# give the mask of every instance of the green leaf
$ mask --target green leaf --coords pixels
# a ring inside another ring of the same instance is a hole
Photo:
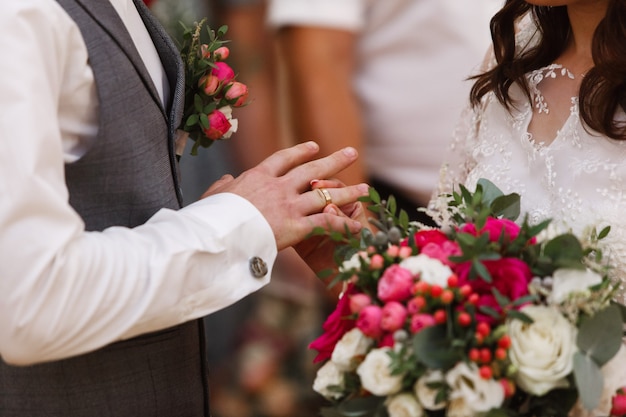
[[[206,129],[210,127],[210,123],[207,115],[202,113],[201,115],[200,113],[199,119],[201,126]]]
[[[584,406],[588,410],[593,410],[598,406],[604,385],[602,372],[597,364],[589,357],[580,352],[575,352],[573,360],[574,375],[580,398]]]
[[[477,260],[473,260],[472,263],[471,271],[469,272],[474,272],[487,283],[491,283],[492,282],[492,278],[489,272],[482,262],[481,262]]]
[[[337,408],[337,410],[341,416],[348,417],[365,417],[374,416],[379,407],[385,407],[383,405],[385,398],[381,397],[372,396],[368,397],[359,397],[342,402]]]
[[[372,202],[376,204],[380,204],[381,202],[380,194],[376,191],[374,187],[370,187],[369,190],[369,196]]]
[[[602,366],[612,358],[616,354],[620,347],[622,342],[622,315],[620,309],[615,305],[611,305],[593,316],[583,321],[579,329],[577,337],[577,345],[581,352],[592,358],[598,366]]]
[[[531,324],[534,322],[532,318],[526,314],[520,311],[516,310],[509,310],[507,313],[507,317],[516,319],[521,321],[527,324]]]
[[[579,264],[583,256],[583,250],[579,240],[577,237],[571,234],[564,234],[556,237],[547,243],[544,250],[544,254],[552,259],[556,262],[570,260],[578,261]]]
[[[440,325],[425,328],[416,334],[413,339],[413,345],[416,356],[420,362],[424,363],[427,367],[435,369],[449,369],[462,359],[462,355],[460,350],[452,349],[450,341],[447,337],[446,326]]]
[[[604,228],[603,228],[599,234],[598,235],[597,239],[600,240],[604,238],[609,234],[611,228],[612,227],[608,226]]]
[[[482,190],[483,198],[482,196],[482,201],[488,204],[488,205],[498,197],[503,196],[503,192],[492,182],[484,178],[480,178],[477,182],[477,190],[479,185]]]
[[[187,119],[185,125],[189,127],[193,126],[197,124],[199,119],[197,114],[191,114]]]
[[[521,211],[520,198],[519,194],[508,194],[510,195],[501,196],[497,198],[491,203],[490,207],[493,217],[503,217],[510,220],[516,220],[519,216]]]
[[[202,99],[199,94],[195,94],[194,97],[194,107],[197,113],[198,112],[202,112],[203,108],[203,103]]]

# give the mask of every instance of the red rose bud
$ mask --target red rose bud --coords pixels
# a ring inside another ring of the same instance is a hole
[[[214,67],[211,72],[214,75],[224,84],[230,83],[235,77],[235,74],[232,68],[227,64],[223,62],[216,62]]]
[[[228,48],[224,46],[217,48],[214,52],[214,56],[216,60],[220,61],[224,60],[228,58],[230,52]]]
[[[218,110],[215,110],[208,115],[209,124],[209,128],[203,130],[206,137],[212,140],[217,140],[224,136],[231,128],[231,124],[223,113]]]
[[[226,92],[225,97],[229,102],[235,100],[233,104],[234,107],[240,107],[247,103],[246,102],[248,97],[248,88],[245,84],[235,81],[228,86]]]
[[[612,398],[612,407],[610,415],[613,416],[626,416],[626,395],[621,388]]]
[[[201,77],[199,81],[199,85],[203,90],[206,95],[211,96],[217,93],[218,89],[219,91],[220,83],[218,77],[212,74],[208,74],[202,77]]]

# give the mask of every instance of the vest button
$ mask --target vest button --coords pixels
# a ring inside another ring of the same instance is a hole
[[[268,272],[267,264],[259,257],[255,256],[250,259],[249,264],[250,271],[252,275],[256,278],[261,278],[265,276]]]

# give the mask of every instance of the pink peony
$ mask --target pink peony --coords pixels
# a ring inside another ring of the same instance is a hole
[[[490,241],[497,242],[504,231],[504,236],[505,242],[509,242],[515,239],[519,234],[520,230],[520,226],[508,219],[499,219],[491,217],[488,217],[484,226],[480,231],[477,231],[475,224],[471,223],[466,224],[461,229],[461,231],[471,234],[475,236],[480,235],[488,232]]]
[[[416,333],[428,327],[435,326],[436,322],[433,316],[428,314],[416,314],[411,317],[410,325],[410,329],[412,333]]]
[[[199,82],[199,86],[203,89],[204,93],[209,96],[216,94],[220,87],[220,82],[217,76],[212,74],[208,74],[200,78]]]
[[[232,125],[223,113],[218,110],[215,110],[208,115],[209,124],[209,128],[204,129],[204,133],[209,139],[216,140],[220,139],[225,134],[230,130]]]
[[[366,294],[362,293],[357,293],[350,296],[349,304],[351,313],[357,314],[365,307],[372,304],[371,297]]]
[[[248,97],[248,87],[244,84],[240,82],[235,81],[227,86],[226,89],[225,98],[230,102],[234,102],[232,105],[235,107],[240,107],[247,103],[246,102]]]
[[[479,277],[469,280],[469,273],[472,265],[468,262],[457,265],[456,272],[459,279],[459,286],[469,285],[473,292],[477,293],[479,297],[479,301],[478,305],[485,305],[494,308],[498,311],[502,311],[501,310],[492,292],[492,288],[496,288],[500,293],[512,301],[522,297],[528,294],[528,285],[532,277],[530,269],[526,263],[519,259],[515,258],[501,258],[501,259],[490,261],[481,261],[490,274],[493,282],[489,283]],[[490,317],[477,314],[477,320],[491,322],[494,320]]]
[[[451,241],[445,241],[440,244],[434,242],[430,242],[423,246],[420,253],[425,255],[431,258],[436,259],[440,261],[444,264],[448,266],[453,266],[453,263],[448,259],[452,256],[457,256],[461,254],[460,246],[455,242]]]
[[[384,331],[393,332],[403,327],[407,317],[407,309],[400,303],[396,301],[390,301],[383,306],[382,311],[382,316],[380,326]]]
[[[214,75],[224,84],[228,84],[235,78],[235,74],[232,68],[227,64],[223,62],[216,62],[214,67],[211,72]]]
[[[356,322],[356,327],[360,329],[366,336],[376,339],[382,335],[381,323],[382,315],[382,311],[381,307],[374,305],[370,305],[363,308],[360,312]]]
[[[402,301],[407,299],[412,295],[411,291],[413,283],[413,278],[411,272],[395,263],[385,270],[378,283],[378,296],[383,302],[394,301]]]
[[[337,343],[348,331],[355,327],[355,320],[347,318],[350,316],[349,301],[350,295],[355,291],[353,283],[349,285],[343,296],[338,302],[334,311],[327,318],[323,325],[324,333],[310,344],[308,348],[318,350],[318,355],[314,358],[314,363],[326,360],[330,358]]]

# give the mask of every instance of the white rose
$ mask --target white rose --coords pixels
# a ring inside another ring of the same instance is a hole
[[[447,410],[446,411],[446,417],[476,417],[476,412],[470,408],[467,401],[464,398],[460,397],[454,399],[450,402]]]
[[[447,288],[447,280],[452,274],[451,269],[438,260],[429,257],[421,254],[420,255],[409,257],[403,260],[399,265],[408,270],[414,275],[419,275],[421,280],[431,285],[437,285],[443,288]]]
[[[626,347],[622,345],[614,357],[601,368],[604,380],[603,390],[599,405],[593,412],[593,416],[609,416],[612,406],[611,400],[617,390],[623,387],[626,387]]]
[[[511,346],[509,353],[512,363],[519,369],[515,377],[518,384],[522,389],[532,394],[542,396],[553,388],[569,386],[565,377],[571,373],[573,365],[573,356],[576,350],[576,338],[577,330],[555,307],[529,305],[520,310],[534,320],[533,324],[526,324],[519,320],[511,320],[508,324]]]
[[[478,368],[475,364],[469,364],[460,362],[446,374],[446,381],[452,390],[449,396],[451,401],[450,408],[454,400],[463,399],[464,403],[473,411],[479,413],[486,412],[493,408],[501,406],[504,400],[504,389],[500,383],[492,379],[485,379],[480,376]],[[459,409],[459,415],[466,415],[461,413],[460,403],[457,400],[456,405]],[[450,410],[447,414],[450,415]]]
[[[568,269],[558,269],[553,274],[552,292],[549,299],[550,302],[558,304],[566,300],[571,293],[582,292],[589,291],[589,287],[602,283],[602,277],[594,271],[588,269],[584,270]]]
[[[433,383],[444,382],[444,376],[442,372],[438,370],[430,371],[423,375],[416,383],[414,389],[416,396],[424,408],[428,410],[436,410],[444,408],[447,405],[445,400],[436,403],[436,398],[439,391],[440,390],[431,388],[428,385]]]
[[[365,355],[373,343],[373,339],[366,336],[357,328],[353,328],[342,337],[336,345],[332,353],[331,359],[339,369],[346,371],[353,371],[359,363],[353,360],[356,356]]]
[[[328,361],[317,372],[313,385],[313,390],[317,392],[328,399],[338,399],[343,396],[341,392],[329,389],[330,386],[344,387],[344,374],[332,361]]]
[[[238,128],[238,120],[233,118],[232,117],[232,107],[230,106],[225,106],[218,109],[221,113],[223,113],[227,120],[230,122],[231,126],[227,132],[223,135],[223,138],[226,139],[231,138],[232,134],[236,132]]]
[[[389,416],[390,417],[422,417],[424,413],[422,408],[415,397],[409,393],[402,393],[389,397],[385,402]]]
[[[397,393],[401,390],[403,375],[391,375],[390,365],[392,361],[389,355],[389,348],[381,348],[379,349],[374,349],[368,353],[365,359],[357,369],[357,374],[359,375],[363,388],[375,395],[380,396],[385,396]]]

